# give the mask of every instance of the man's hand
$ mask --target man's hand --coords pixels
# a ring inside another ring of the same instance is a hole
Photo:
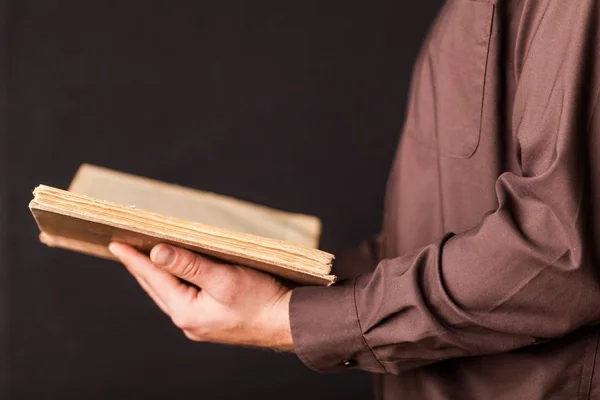
[[[293,347],[289,319],[289,302],[291,290],[269,275],[252,269],[234,265],[218,263],[189,251],[161,243],[153,248],[149,258],[131,247],[120,243],[111,243],[109,249],[126,267],[153,300],[191,340],[240,345],[265,347],[293,352]]]

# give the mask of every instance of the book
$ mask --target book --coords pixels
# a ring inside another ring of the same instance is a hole
[[[114,259],[107,246],[112,241],[126,243],[147,254],[157,243],[167,243],[228,262],[253,268],[302,284],[311,285],[332,285],[337,278],[331,274],[334,255],[317,248],[321,231],[321,221],[314,216],[283,211],[222,195],[181,186],[84,163],[79,168],[67,190],[39,184],[35,189],[29,207],[40,231],[39,239],[44,244],[108,259]]]

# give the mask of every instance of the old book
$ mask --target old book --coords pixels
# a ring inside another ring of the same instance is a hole
[[[85,164],[79,168],[67,191],[40,184],[33,192],[34,197],[29,206],[40,230],[40,240],[50,246],[63,248],[105,258],[113,258],[107,247],[111,240],[127,243],[147,253],[157,243],[168,243],[229,262],[255,268],[301,284],[330,285],[337,279],[331,272],[334,256],[317,248],[321,229],[321,222],[317,217],[278,210],[225,196],[184,187],[91,165]]]

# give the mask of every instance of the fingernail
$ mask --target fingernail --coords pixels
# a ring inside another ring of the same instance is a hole
[[[168,265],[173,262],[174,258],[175,258],[175,254],[174,250],[169,247],[171,246],[163,245],[159,245],[154,247],[151,253],[150,257],[153,263],[159,266],[164,266]]]

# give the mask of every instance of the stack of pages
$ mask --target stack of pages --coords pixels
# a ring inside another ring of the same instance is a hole
[[[317,249],[321,227],[321,221],[313,216],[285,212],[223,196],[127,174],[84,163],[79,169],[67,191],[43,185],[34,188],[34,197],[29,206],[41,232],[40,240],[49,246],[60,247],[100,257],[113,258],[107,247],[111,241],[127,243],[146,253],[157,243],[168,243],[228,262],[258,269],[300,284],[317,285],[331,285],[337,278],[331,274],[334,255]]]

